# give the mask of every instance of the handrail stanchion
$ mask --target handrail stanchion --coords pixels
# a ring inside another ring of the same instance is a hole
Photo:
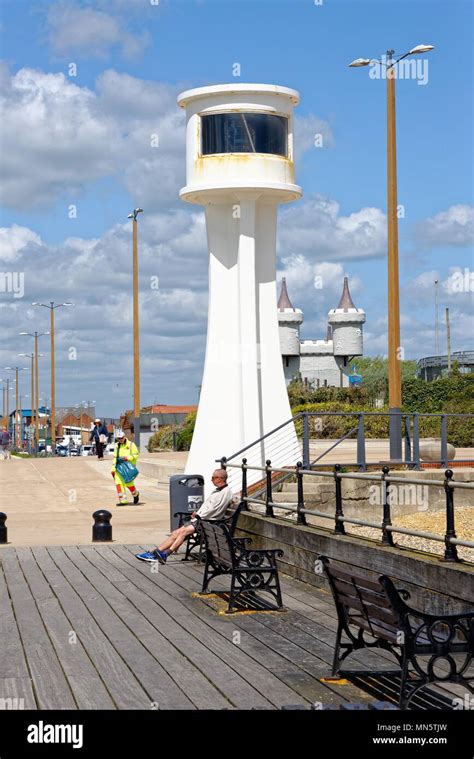
[[[441,464],[444,468],[448,466],[448,457],[447,434],[447,417],[443,414],[441,417]]]
[[[343,522],[338,519],[338,517],[343,517],[342,483],[340,477],[338,476],[341,469],[341,465],[337,463],[334,467],[335,491],[336,510],[335,513],[335,533],[345,535],[345,527]]]
[[[305,514],[300,510],[304,509],[303,475],[301,471],[303,467],[302,462],[297,462],[296,468],[297,484],[297,524],[303,525],[307,525]]]
[[[274,514],[272,504],[272,477],[271,460],[266,460],[266,465],[265,469],[266,473],[266,510],[265,515],[270,517],[274,517]]]
[[[387,530],[387,527],[392,525],[391,518],[390,493],[392,485],[387,478],[389,471],[389,467],[385,465],[382,469],[382,486],[383,508],[382,535],[382,544],[390,546],[394,546],[392,532]]]
[[[450,468],[445,471],[444,485],[446,496],[446,523],[445,546],[444,561],[459,561],[456,545],[450,542],[450,538],[456,538],[454,511],[454,490],[449,484],[453,476],[453,472]]]
[[[303,417],[303,465],[305,469],[310,469],[310,459],[309,436],[309,423],[308,412],[304,412]]]
[[[411,455],[410,426],[410,415],[403,415],[403,421],[405,429],[404,440],[404,461],[408,468],[410,468],[411,460],[412,462]]]
[[[226,469],[227,467],[227,458],[226,456],[222,456],[220,460],[221,468]]]
[[[366,471],[366,460],[365,443],[364,420],[364,414],[360,413],[358,417],[357,445],[357,462],[359,471]]]
[[[248,507],[246,501],[248,495],[247,490],[247,458],[243,458],[241,467],[242,473],[241,496],[242,501],[245,502],[246,509]]]
[[[421,470],[420,462],[419,443],[419,414],[414,412],[413,417],[413,459],[414,467],[417,471]]]

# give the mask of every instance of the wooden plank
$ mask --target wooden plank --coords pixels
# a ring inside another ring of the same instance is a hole
[[[24,574],[35,600],[44,625],[52,642],[65,674],[79,709],[116,709],[115,705],[104,685],[100,676],[90,659],[81,641],[73,629],[71,622],[65,614],[38,566],[30,548],[18,548],[17,553]]]
[[[9,596],[5,578],[3,571],[0,566],[0,672],[3,678],[21,681],[30,680],[30,676],[24,651],[23,646],[14,615],[12,605]],[[36,704],[30,683],[29,708],[36,708]],[[5,549],[8,551],[13,554],[13,549]]]
[[[210,623],[212,617],[208,612],[206,621],[197,614],[198,604],[185,592],[177,593],[175,586],[166,581],[163,570],[156,574],[135,559],[130,549],[137,553],[138,547],[117,547],[111,549],[115,555],[115,560],[132,582],[152,599],[168,616],[168,623],[179,625],[180,629],[175,626],[167,635],[172,635],[173,642],[180,645],[181,650],[192,658],[195,663],[237,708],[250,708],[254,707],[271,708],[286,703],[290,703],[291,691],[263,667],[251,659],[232,642],[231,629],[225,639],[213,629]],[[147,606],[147,617],[152,621],[152,608]]]
[[[238,641],[237,645],[257,662],[264,665],[272,675],[275,675],[292,690],[283,691],[281,704],[291,703],[295,701],[295,694],[302,696],[307,701],[315,700],[318,683],[315,684],[314,678],[307,675],[304,671],[290,665],[261,642],[248,635]],[[213,623],[212,627],[223,635],[227,641],[236,631],[235,618],[223,618],[216,615],[213,609],[212,614]],[[189,604],[190,613],[197,614],[205,621],[209,623],[209,615],[204,610],[200,610],[199,606],[186,592],[186,600]],[[182,595],[180,587],[171,585],[171,594],[176,597]],[[167,566],[166,573],[172,568]],[[267,681],[271,684],[267,676]],[[300,699],[296,699],[300,703]]]
[[[150,708],[151,697],[142,687],[134,675],[123,661],[119,654],[95,621],[81,598],[62,574],[45,548],[33,548],[32,552],[39,567],[55,592],[58,599],[73,628],[95,667],[100,674],[109,693],[118,709],[143,709]]]
[[[258,661],[268,667],[296,691],[313,701],[339,704],[345,700],[337,686],[329,686],[319,682],[319,678],[328,675],[328,665],[305,652],[299,657],[299,650],[296,656],[300,659],[298,663],[291,657],[292,643],[282,638],[269,640],[268,630],[259,626],[256,616],[234,615],[225,618],[227,630],[230,624],[242,632],[239,647],[243,648]],[[174,560],[166,565],[166,569],[161,574],[162,582],[164,575],[178,585],[193,590],[198,589],[201,571],[197,573],[193,565]],[[259,615],[258,619],[279,619],[285,624],[286,614]],[[360,700],[364,693],[350,685],[353,696],[355,691]],[[223,618],[214,616],[216,626]],[[275,664],[275,652],[278,654]],[[204,596],[201,601],[206,602]]]
[[[314,678],[313,696],[312,700],[328,704],[335,704],[342,703],[347,700],[364,700],[368,697],[354,685],[340,686],[329,683],[320,683],[319,678],[330,676],[330,669],[329,662],[332,662],[332,654],[333,648],[319,642],[313,637],[307,636],[304,640],[306,647],[301,646],[302,634],[292,624],[292,616],[289,612],[282,614],[264,614],[250,617],[237,615],[235,624],[264,643],[273,651]],[[192,579],[192,568],[187,570],[181,569],[180,574],[188,574],[188,579]]]
[[[93,568],[76,547],[62,549],[58,548],[50,548],[50,555],[74,588],[77,582],[83,589],[89,587],[84,602],[95,621],[113,645],[125,663],[140,682],[143,688],[150,696],[150,703],[159,704],[159,709],[194,709],[193,705],[189,698],[179,689],[169,675],[115,612],[114,606],[121,603],[119,598],[114,599],[114,604],[108,603],[102,595],[98,586],[101,580],[100,574]]]
[[[8,553],[4,552],[3,557],[3,568],[17,623],[31,675],[37,700],[38,707],[42,709],[76,709],[77,706],[61,666],[38,611],[35,601],[23,576],[20,565],[14,552]]]
[[[99,551],[86,547],[80,549],[85,558],[103,575],[102,581],[96,580],[96,586],[114,606],[114,610],[148,650],[159,662],[198,709],[211,709],[228,708],[232,705],[207,678],[197,669],[192,660],[184,656],[179,649],[162,634],[162,625],[158,631],[143,613],[142,602],[146,597],[111,564],[108,558],[109,552],[104,548]],[[116,578],[113,583],[107,581],[110,577]]]
[[[37,707],[30,677],[21,678],[19,677],[5,677],[0,679],[0,711],[4,709],[22,709],[35,710]]]

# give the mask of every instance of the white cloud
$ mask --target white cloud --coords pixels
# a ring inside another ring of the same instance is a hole
[[[474,208],[466,204],[458,204],[449,207],[446,211],[443,211],[427,219],[419,225],[416,230],[416,235],[419,241],[425,245],[440,246],[440,245],[459,246],[464,246],[471,245],[474,241]]]
[[[25,210],[51,206],[60,196],[67,205],[89,183],[103,177],[115,177],[134,194],[134,200],[151,210],[163,203],[178,202],[178,191],[184,180],[185,153],[184,114],[175,105],[176,89],[159,83],[148,82],[113,71],[106,71],[98,78],[96,91],[76,85],[62,73],[48,74],[32,69],[22,69],[5,81],[0,101],[2,116],[0,157],[3,179],[0,194],[1,201],[10,208]],[[158,135],[158,147],[153,146],[153,135]]]
[[[295,152],[297,161],[301,158],[303,153],[311,149],[320,149],[328,147],[333,147],[335,142],[331,128],[328,122],[312,114],[304,117],[295,115]],[[319,148],[315,144],[316,138],[318,139]]]
[[[95,58],[105,58],[110,54],[111,50],[116,48],[127,58],[134,58],[149,44],[150,38],[148,33],[132,34],[126,27],[126,16],[114,15],[94,8],[76,5],[71,2],[66,1],[54,3],[50,8],[47,17],[49,43],[56,54],[61,56],[66,55],[87,56],[88,59]]]
[[[41,238],[34,232],[28,228],[14,224],[9,228],[0,228],[0,260],[12,262],[17,258],[18,254],[26,248],[32,245],[37,246],[41,245]]]
[[[317,259],[335,259],[339,260],[372,258],[384,255],[386,248],[386,216],[380,209],[367,207],[346,216],[340,215],[340,206],[335,200],[316,195],[282,212],[280,216],[279,237],[279,248],[282,253],[309,253]]]

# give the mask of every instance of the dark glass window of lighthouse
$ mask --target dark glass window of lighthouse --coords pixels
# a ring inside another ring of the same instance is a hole
[[[228,113],[224,114],[206,115],[201,117],[202,127],[202,138],[201,143],[202,155],[229,153],[263,153],[287,156],[288,150],[287,146],[288,122],[286,117],[276,115],[259,113]]]

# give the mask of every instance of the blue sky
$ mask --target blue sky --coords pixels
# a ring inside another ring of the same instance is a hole
[[[325,313],[337,300],[344,273],[350,276],[355,302],[367,311],[365,350],[370,355],[384,353],[386,297],[383,219],[386,204],[385,81],[369,77],[369,69],[351,69],[346,65],[356,57],[379,57],[390,46],[399,54],[422,42],[436,46],[419,64],[428,63],[426,85],[413,78],[397,81],[398,191],[404,214],[399,223],[402,296],[402,342],[408,359],[434,353],[433,280],[439,276],[441,316],[446,305],[451,308],[454,350],[472,348],[472,291],[452,290],[453,273],[473,270],[472,248],[473,132],[472,95],[472,3],[459,0],[378,0],[374,1],[310,0],[161,0],[157,6],[146,0],[32,2],[4,0],[1,12],[3,104],[10,114],[2,139],[7,175],[0,222],[8,249],[0,269],[25,271],[25,303],[0,292],[1,366],[13,362],[19,329],[31,329],[39,315],[27,305],[33,300],[55,298],[75,300],[76,308],[63,319],[64,335],[58,334],[60,371],[63,362],[62,404],[94,397],[102,414],[118,413],[130,403],[129,304],[123,293],[126,286],[127,214],[136,203],[143,205],[143,287],[151,273],[160,277],[160,300],[142,302],[142,402],[195,403],[202,365],[206,322],[205,240],[198,208],[189,208],[176,198],[185,158],[174,97],[182,89],[220,82],[270,82],[300,90],[299,117],[302,149],[296,172],[305,198],[279,213],[279,272],[288,276],[291,297],[305,312],[302,338],[319,338],[325,334]],[[160,156],[151,158],[138,142],[155,123],[164,135]],[[108,375],[119,367],[123,381],[98,383],[89,368],[101,364]],[[326,265],[327,283],[324,292],[314,290],[310,278]],[[80,343],[85,362],[72,367],[66,351]],[[310,136],[316,123],[325,135],[324,148],[313,148]],[[315,228],[314,245],[309,249],[301,242],[307,225]],[[62,136],[77,122],[78,139],[61,144]],[[192,286],[186,281],[191,258],[196,269]],[[361,243],[365,223],[370,226],[370,242]],[[77,219],[68,218],[69,204],[77,205]],[[58,87],[67,106],[56,106]],[[240,63],[241,77],[233,77],[233,64]],[[77,66],[77,77],[68,76],[70,63]],[[192,238],[183,246],[184,229]],[[47,394],[48,376],[45,366],[44,383]],[[54,116],[56,133],[47,116]]]

